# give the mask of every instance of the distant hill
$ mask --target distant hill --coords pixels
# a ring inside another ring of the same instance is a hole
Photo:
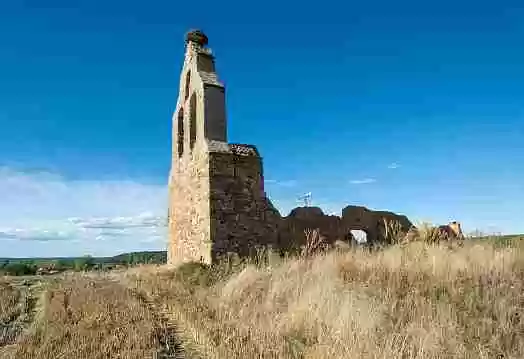
[[[133,252],[120,254],[112,257],[91,257],[93,262],[96,264],[124,264],[128,265],[141,264],[163,264],[167,262],[167,251],[141,251],[139,252]],[[32,263],[38,265],[59,261],[68,262],[73,262],[85,258],[85,256],[79,257],[44,257],[22,258],[0,258],[0,262],[7,263]]]

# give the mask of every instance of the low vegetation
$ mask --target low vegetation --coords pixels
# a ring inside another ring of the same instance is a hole
[[[173,353],[173,343],[180,341],[183,351],[175,347],[175,352],[187,358],[448,358],[524,358],[524,237],[499,238],[481,241],[465,241],[463,245],[433,243],[433,238],[422,231],[418,241],[377,250],[358,248],[316,251],[318,236],[310,231],[311,240],[298,257],[284,259],[265,254],[256,261],[245,263],[232,259],[215,266],[192,263],[184,265],[175,270],[160,266],[145,265],[121,271],[65,275],[50,282],[39,301],[34,322],[4,357],[15,358],[152,358],[162,351]],[[10,297],[1,298],[8,303]]]

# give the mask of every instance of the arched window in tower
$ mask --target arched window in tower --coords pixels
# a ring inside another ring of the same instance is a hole
[[[178,157],[182,157],[184,150],[184,120],[183,122],[184,116],[184,109],[181,107],[178,112],[177,119],[177,143]]]
[[[185,78],[185,96],[184,100],[187,100],[188,96],[189,96],[190,88],[191,75],[191,71],[188,71]]]
[[[194,147],[194,145],[196,141],[197,134],[196,107],[196,93],[191,94],[190,105],[190,130],[189,128],[190,134],[190,145],[191,151]]]

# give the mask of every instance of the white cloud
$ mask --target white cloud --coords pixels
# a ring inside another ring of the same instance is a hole
[[[69,180],[56,174],[41,172],[24,172],[0,167],[0,243],[0,257],[13,256],[50,256],[75,255],[85,253],[97,255],[109,255],[127,251],[149,249],[164,249],[166,244],[167,185],[163,184],[145,184],[130,180],[92,181],[81,181]]]
[[[353,184],[359,185],[360,184],[368,184],[375,183],[376,181],[375,179],[371,178],[367,178],[363,179],[351,180],[350,183]]]
[[[400,165],[398,163],[394,162],[392,164],[391,162],[388,166],[388,169],[396,169],[400,167]]]

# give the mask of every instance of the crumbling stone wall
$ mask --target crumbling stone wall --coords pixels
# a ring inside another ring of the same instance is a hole
[[[386,230],[385,226],[387,222],[396,222],[400,227],[401,232],[407,233],[413,225],[411,221],[404,215],[400,215],[387,211],[374,211],[362,206],[347,206],[342,211],[342,215],[341,219],[343,227],[345,231],[356,230],[363,230],[367,235],[367,240],[369,244],[384,243],[386,239],[385,234]]]
[[[297,252],[306,242],[305,230],[309,230],[318,229],[326,244],[331,245],[337,240],[343,240],[346,234],[342,226],[340,217],[332,215],[325,215],[321,209],[317,207],[299,207],[292,210],[289,215],[280,219],[277,246],[280,251],[284,253],[289,252]]]
[[[342,211],[342,216],[330,215],[326,215],[319,207],[299,207],[292,210],[288,216],[281,218],[279,228],[277,247],[284,251],[295,251],[305,244],[306,239],[304,233],[306,229],[318,229],[326,244],[332,246],[337,241],[343,241],[349,244],[353,241],[352,230],[361,230],[366,232],[368,244],[385,243],[386,239],[384,226],[386,221],[397,222],[401,232],[407,233],[413,225],[406,216],[386,211],[376,211],[360,206],[347,206]]]
[[[297,208],[286,217],[282,217],[265,194],[262,160],[255,146],[250,145],[228,144],[224,86],[218,80],[211,51],[207,48],[207,38],[201,31],[191,31],[186,38],[186,52],[180,80],[179,96],[173,118],[172,162],[169,180],[168,241],[168,263],[174,265],[194,261],[211,263],[226,253],[235,253],[241,256],[253,255],[258,248],[271,246],[284,252],[299,249],[305,242],[304,230],[309,229],[318,229],[328,245],[338,240],[351,240],[350,230],[357,229],[365,230],[371,242],[382,240],[383,219],[398,220],[407,231],[412,223],[404,216],[398,216],[390,212],[374,212],[363,207],[349,206],[343,210],[342,217],[325,215],[320,209],[315,207]]]
[[[238,253],[241,257],[255,254],[258,247],[266,247],[275,243],[279,215],[269,206],[265,195],[262,168],[262,161],[255,146],[231,144],[229,147],[230,153],[211,152],[210,162],[211,166],[210,179],[211,227],[212,255],[214,259],[229,252]]]

